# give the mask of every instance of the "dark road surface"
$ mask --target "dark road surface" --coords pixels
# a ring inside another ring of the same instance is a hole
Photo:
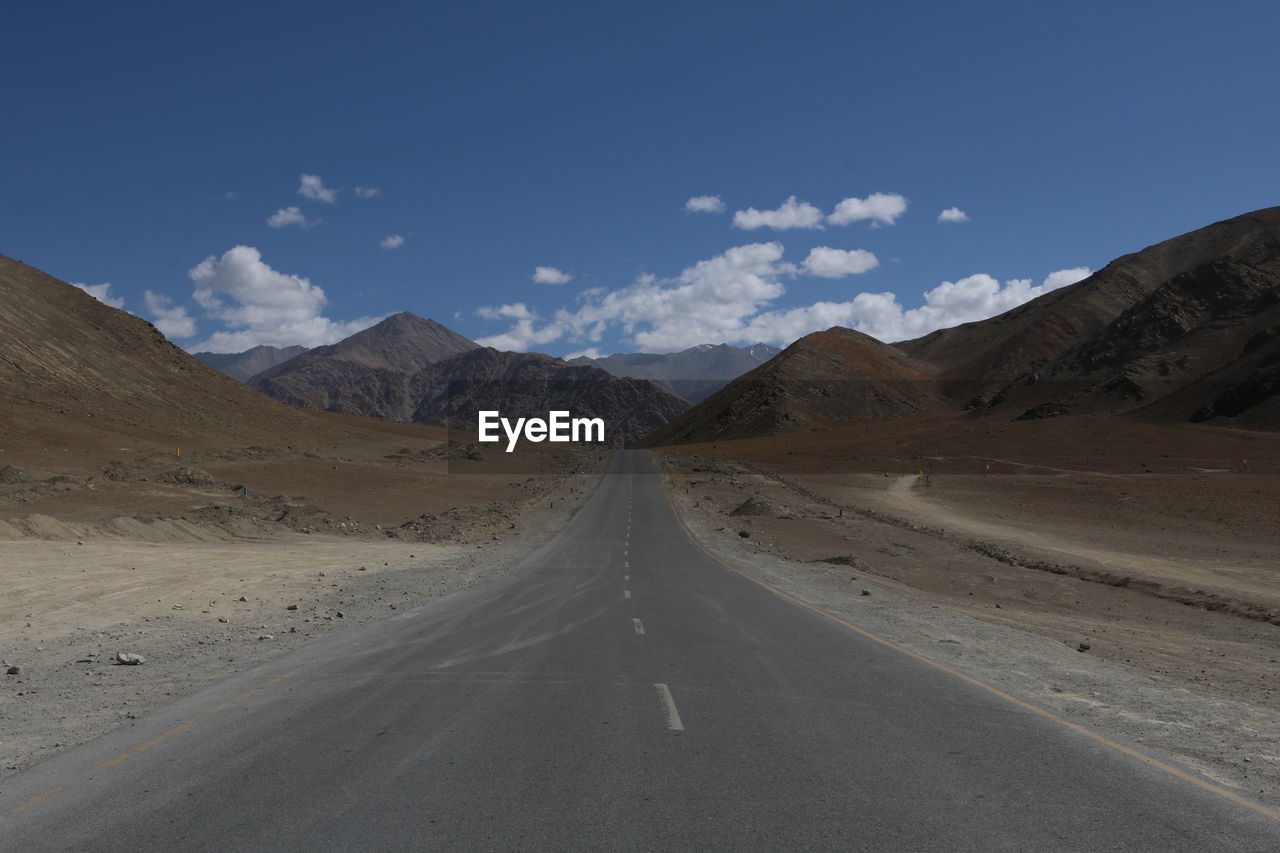
[[[560,534],[504,577],[404,615],[331,636],[178,701],[165,709],[0,783],[0,850],[442,850],[578,850],[1155,851],[1280,850],[1280,823],[1263,808],[1237,802],[780,597],[712,559],[686,537],[644,452],[618,452],[596,494]]]

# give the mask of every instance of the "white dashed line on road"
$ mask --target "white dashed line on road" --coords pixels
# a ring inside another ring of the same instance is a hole
[[[664,683],[654,683],[659,694],[660,700],[664,707],[666,713],[668,729],[674,731],[684,731],[684,726],[668,685]]]

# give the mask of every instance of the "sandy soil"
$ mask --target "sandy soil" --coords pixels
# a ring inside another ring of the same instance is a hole
[[[1114,504],[1171,502],[1170,484],[1049,471],[996,478],[981,474],[928,476],[857,472],[837,474],[779,473],[785,466],[679,454],[663,456],[680,511],[704,543],[768,582],[903,645],[1049,709],[1143,745],[1272,805],[1280,805],[1280,712],[1275,699],[1280,627],[1264,619],[1277,602],[1275,575],[1280,556],[1274,526],[1216,528],[1212,514],[1201,511],[1176,529],[1144,509],[1115,511]],[[1262,479],[1255,500],[1274,500],[1275,483]],[[1197,505],[1172,501],[1167,508],[1171,518]],[[1237,481],[1221,486],[1237,499],[1244,485]]]
[[[354,490],[336,505],[370,521],[362,530],[329,535],[254,522],[252,535],[235,535],[225,523],[126,518],[100,522],[147,491],[170,512],[177,504],[208,502],[210,495],[135,484],[117,495],[108,487],[91,500],[87,486],[70,493],[74,501],[53,506],[72,522],[38,514],[13,519],[7,542],[0,536],[0,660],[0,777],[22,769],[188,693],[330,631],[378,618],[499,575],[562,527],[594,489],[598,476],[589,472],[574,474],[572,465],[536,481],[495,474],[485,477],[388,477],[385,488]],[[307,475],[308,468],[284,467],[243,473],[278,480],[285,474],[321,497],[342,489]],[[392,525],[427,507],[441,513],[441,524],[418,523],[412,528],[387,527],[402,538],[391,538],[372,524],[378,518]],[[115,664],[118,652],[141,654],[147,663],[135,667]],[[456,520],[442,509],[484,501],[481,511],[464,510]],[[421,492],[425,481],[433,487],[421,502],[405,502],[405,492]],[[577,466],[585,469],[599,461],[593,456]]]

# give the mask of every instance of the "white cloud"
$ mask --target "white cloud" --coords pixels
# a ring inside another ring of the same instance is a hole
[[[1092,274],[1088,267],[1076,267],[1055,271],[1048,276],[1042,286],[1045,292],[1076,283],[1088,277]]]
[[[382,239],[379,243],[380,247],[384,249],[390,250],[399,248],[405,244],[406,238],[399,234],[393,234]]]
[[[847,302],[822,302],[781,311],[764,312],[753,317],[747,327],[748,333],[739,340],[786,343],[810,332],[838,325],[856,329],[884,341],[896,341],[916,338],[936,330],[988,318],[1009,310],[1039,296],[1089,276],[1089,269],[1081,267],[1053,272],[1039,286],[1032,286],[1030,279],[1014,279],[1002,283],[987,274],[977,274],[951,282],[944,282],[924,294],[924,305],[904,311],[893,293],[862,293]]]
[[[364,187],[358,186],[354,188],[355,195],[359,198],[366,199],[373,198],[381,194],[381,187]]]
[[[487,319],[500,319],[505,318],[522,320],[535,318],[536,314],[523,303],[515,303],[498,306],[485,306],[477,309],[477,315]]]
[[[605,320],[616,314],[623,322],[624,328],[643,351],[673,351],[704,342],[719,342],[738,335],[743,318],[784,293],[786,288],[777,279],[795,274],[795,267],[782,261],[783,247],[778,242],[739,246],[685,269],[673,282],[643,281],[602,298],[598,307],[592,306],[578,318],[577,329],[585,322]]]
[[[745,230],[754,230],[765,226],[775,230],[786,230],[796,228],[809,229],[822,228],[823,214],[818,208],[806,202],[800,202],[793,194],[778,209],[762,211],[752,208],[735,212],[732,226]]]
[[[579,306],[574,310],[562,309],[546,322],[521,304],[484,309],[481,315],[491,319],[510,317],[518,320],[506,333],[479,340],[487,345],[519,350],[565,338],[595,344],[611,326],[619,326],[643,352],[675,351],[698,343],[726,341],[740,336],[744,319],[786,292],[778,278],[795,275],[795,266],[782,261],[783,247],[777,242],[742,245],[687,268],[674,279],[660,280],[647,274],[621,290],[589,289],[578,294]]]
[[[889,297],[892,301],[892,294],[871,294],[863,293],[848,302],[833,302],[823,301],[786,310],[763,312],[753,316],[745,326],[747,332],[738,340],[786,345],[809,333],[839,325],[867,331],[859,326],[861,318],[867,316],[879,316],[882,312],[879,305],[881,297]]]
[[[322,178],[316,175],[300,174],[300,184],[297,192],[304,197],[316,201],[328,203],[336,203],[337,191],[324,186]]]
[[[278,229],[293,226],[307,229],[319,223],[319,220],[308,220],[297,206],[290,206],[278,209],[266,222],[267,226]]]
[[[826,220],[833,225],[845,225],[860,221],[871,220],[873,227],[884,225],[891,225],[907,210],[908,200],[903,196],[896,194],[875,193],[864,199],[853,197],[847,198],[838,203],[831,215]]]
[[[773,242],[739,246],[686,268],[676,278],[660,279],[648,274],[619,289],[592,288],[578,293],[577,304],[545,318],[522,302],[482,309],[477,313],[486,319],[513,321],[508,331],[479,340],[482,344],[520,352],[562,339],[589,345],[579,354],[594,353],[606,332],[614,330],[633,348],[647,352],[672,352],[702,343],[789,343],[810,332],[839,325],[857,329],[885,341],[909,339],[942,328],[993,316],[1055,289],[1086,277],[1090,271],[1085,267],[1054,271],[1035,287],[1028,278],[1000,282],[984,273],[940,284],[924,295],[924,305],[904,310],[893,293],[861,293],[846,301],[827,301],[772,311],[769,306],[786,292],[782,280],[803,271],[822,270],[846,275],[872,268],[872,254],[831,249],[810,254],[801,270],[783,260],[783,246]]]
[[[969,221],[969,216],[963,211],[957,207],[951,207],[940,212],[937,221],[940,223],[961,223]]]
[[[571,352],[561,357],[567,362],[580,357],[584,357],[593,360],[603,358],[601,351],[594,347],[590,347],[579,351]]]
[[[173,304],[171,298],[166,295],[147,290],[144,293],[144,301],[157,329],[169,339],[192,338],[196,333],[196,324],[194,319],[189,315],[185,306]]]
[[[218,352],[237,352],[264,344],[283,347],[299,344],[312,347],[333,343],[378,322],[382,317],[366,317],[347,322],[336,322],[321,314],[327,300],[323,290],[305,278],[277,271],[264,262],[257,248],[239,245],[218,256],[210,256],[188,272],[194,286],[194,299],[208,318],[221,321],[226,327],[194,348]]]
[[[873,253],[861,249],[843,250],[826,247],[817,247],[812,249],[801,266],[803,273],[813,276],[827,278],[840,278],[866,272],[877,267],[880,263]]]
[[[556,267],[544,266],[537,266],[531,279],[536,283],[561,285],[567,283],[572,280],[573,276],[564,272]]]
[[[540,317],[523,303],[516,303],[493,307],[484,307],[478,310],[479,315],[488,319],[514,319],[515,322],[507,332],[485,337],[478,338],[476,343],[505,351],[525,352],[536,346],[558,340],[563,334],[563,329],[557,324],[545,325],[541,328],[536,328],[535,324]]]
[[[685,206],[685,210],[691,212],[720,213],[725,211],[726,207],[719,195],[694,196],[687,200]]]
[[[80,289],[104,304],[117,309],[123,308],[126,300],[122,297],[115,297],[110,294],[111,284],[109,282],[96,285],[92,285],[76,282],[68,282],[73,286]]]

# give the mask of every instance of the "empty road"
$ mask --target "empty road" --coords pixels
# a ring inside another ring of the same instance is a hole
[[[644,452],[619,452],[594,496],[559,535],[502,578],[403,615],[330,636],[194,694],[143,719],[0,783],[0,850],[344,850],[577,850],[1155,851],[1280,850],[1280,821],[1260,805],[1239,801],[874,639],[764,587],[710,557],[684,533]]]

